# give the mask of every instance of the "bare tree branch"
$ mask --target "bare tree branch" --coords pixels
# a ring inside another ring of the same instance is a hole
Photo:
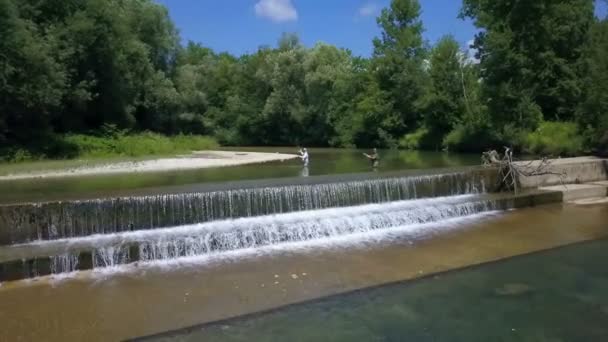
[[[566,176],[566,172],[557,172],[553,171],[551,159],[544,157],[539,160],[534,160],[527,162],[520,162],[514,161],[512,148],[504,147],[505,151],[502,157],[496,150],[492,150],[482,153],[482,164],[487,167],[498,167],[500,183],[498,184],[499,190],[505,189],[509,191],[519,192],[520,184],[519,184],[521,177],[527,177],[547,175],[554,175],[558,176],[562,185]]]

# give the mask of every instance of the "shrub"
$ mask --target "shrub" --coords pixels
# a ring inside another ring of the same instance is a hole
[[[534,132],[527,134],[523,144],[523,150],[528,153],[544,155],[552,155],[557,156],[561,155],[570,156],[579,154],[583,151],[584,141],[583,137],[579,132],[578,127],[575,123],[569,122],[542,122]]]
[[[485,126],[481,127],[476,127],[469,125],[458,125],[444,137],[443,142],[444,147],[451,151],[472,152],[485,151],[496,146],[497,144],[497,139],[489,127]]]
[[[438,150],[441,146],[440,142],[441,138],[437,137],[437,134],[435,134],[425,127],[421,127],[412,133],[406,135],[399,140],[399,147],[403,149],[411,150],[426,149],[431,149]]]
[[[124,156],[133,157],[159,155],[167,155],[179,153],[187,153],[194,150],[202,150],[214,148],[218,146],[215,140],[209,137],[192,135],[178,135],[169,137],[155,133],[145,132],[140,134],[126,135],[120,133],[109,136],[73,135],[65,135],[64,140],[77,148],[79,157],[92,158],[101,157]]]
[[[12,155],[11,157],[11,161],[16,162],[20,162],[31,161],[35,159],[33,155],[28,151],[23,149],[17,149]]]
[[[399,140],[399,147],[404,149],[415,150],[420,148],[422,139],[428,134],[428,128],[422,127],[411,133],[406,135]]]

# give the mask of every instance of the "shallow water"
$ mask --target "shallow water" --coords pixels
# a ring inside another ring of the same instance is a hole
[[[465,270],[431,277],[415,282],[392,285],[335,297],[307,304],[294,306],[264,315],[229,321],[149,339],[151,341],[400,341],[608,341],[608,269],[604,266],[608,255],[608,240],[600,240],[516,258]]]
[[[399,228],[284,245],[279,248],[245,250],[228,254],[131,265],[32,280],[2,283],[0,287],[0,321],[2,325],[1,341],[112,341],[160,333],[346,292],[416,278],[430,274],[579,242],[608,237],[608,206],[550,205],[468,218],[457,222],[440,221],[429,226],[415,226],[405,229]],[[604,336],[602,325],[595,326],[605,303],[594,286],[605,283],[605,278],[591,279],[586,274],[602,274],[601,263],[607,255],[584,253],[581,260],[589,259],[598,268],[568,271],[579,266],[560,256],[550,260],[567,260],[561,265],[565,270],[552,268],[549,262],[522,262],[508,272],[496,273],[491,266],[442,284],[443,278],[394,287],[386,294],[379,289],[348,296],[334,297],[325,302],[296,306],[268,315],[211,326],[170,340],[203,341],[240,339],[281,341],[350,340],[419,340],[475,341],[470,336],[486,337],[478,340],[509,340],[512,328],[522,331],[514,340],[539,340],[537,333],[547,333],[547,338],[562,336],[562,341],[572,341],[575,325],[561,324],[564,330],[552,330],[549,318],[560,319],[570,310],[576,314],[575,321],[590,317],[579,326],[588,330],[584,336]],[[589,302],[576,306],[568,293],[553,297],[553,290],[568,289],[572,282]],[[513,296],[502,296],[495,293],[522,290],[526,293]],[[496,317],[491,314],[494,306],[499,307],[503,301],[516,301],[497,310]],[[536,324],[518,320],[520,314]],[[534,326],[548,326],[546,332]],[[590,316],[581,312],[594,309]],[[538,296],[528,302],[527,296]]]
[[[304,168],[298,160],[221,168],[213,168],[196,170],[114,175],[105,175],[44,179],[35,179],[11,181],[0,181],[0,203],[7,203],[23,201],[40,201],[70,198],[127,195],[141,189],[147,189],[151,192],[160,187],[182,186],[191,184],[256,179],[295,177],[363,172],[373,171],[370,164],[362,154],[366,150],[342,149],[309,149],[310,163],[309,168]],[[380,152],[381,162],[377,171],[380,172],[409,169],[418,169],[478,165],[480,161],[478,154],[450,154],[439,152],[430,152],[385,150]],[[233,150],[259,152],[297,153],[297,149],[281,148],[236,148]]]

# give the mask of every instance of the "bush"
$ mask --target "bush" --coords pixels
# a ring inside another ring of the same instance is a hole
[[[583,136],[579,132],[578,127],[575,123],[569,122],[544,122],[533,132],[527,134],[523,144],[523,148],[524,152],[541,155],[566,156],[571,156],[579,154],[583,152],[584,140]]]
[[[73,134],[48,136],[41,140],[44,144],[36,144],[25,146],[18,146],[0,147],[0,161],[15,162],[22,162],[49,159],[98,158],[127,157],[164,156],[186,153],[196,150],[206,150],[219,147],[217,141],[210,137],[198,135],[183,135],[169,136],[148,132],[136,134],[128,134],[124,131],[115,129],[109,125],[103,127],[98,135]]]
[[[442,139],[425,127],[421,127],[412,133],[406,135],[399,140],[399,147],[403,149],[412,150],[426,149],[429,150],[438,150],[441,146],[440,141]]]
[[[205,136],[187,135],[179,135],[169,137],[154,133],[147,132],[139,134],[127,135],[120,133],[109,136],[73,135],[64,136],[64,140],[70,144],[76,146],[79,157],[88,158],[123,156],[134,157],[160,155],[169,155],[179,153],[187,153],[194,150],[202,150],[214,148],[218,146],[217,142],[213,139]]]
[[[492,132],[490,128],[486,126],[482,127],[476,127],[468,125],[458,125],[449,133],[443,138],[443,146],[451,151],[471,152],[486,151],[498,145],[496,136],[491,133]]]
[[[412,150],[416,150],[421,148],[421,142],[428,133],[428,128],[422,127],[411,133],[406,135],[399,140],[399,147],[405,149]]]
[[[12,154],[11,159],[11,161],[16,162],[24,162],[31,161],[35,159],[33,155],[28,151],[23,149],[18,149]]]

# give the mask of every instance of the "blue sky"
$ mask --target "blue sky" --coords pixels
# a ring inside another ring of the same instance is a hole
[[[350,49],[357,55],[370,56],[372,49],[372,39],[380,33],[375,20],[381,9],[389,4],[391,0],[156,0],[169,8],[170,14],[185,41],[192,40],[212,48],[218,52],[225,51],[238,55],[256,51],[259,46],[264,45],[274,46],[283,32],[297,32],[305,45],[311,46],[320,41]],[[458,19],[457,15],[462,1],[454,0],[420,0],[422,8],[422,18],[425,28],[425,38],[432,43],[445,34],[452,34],[464,47],[473,37],[476,31],[471,22]],[[598,15],[606,15],[606,4],[602,2],[597,9]]]

